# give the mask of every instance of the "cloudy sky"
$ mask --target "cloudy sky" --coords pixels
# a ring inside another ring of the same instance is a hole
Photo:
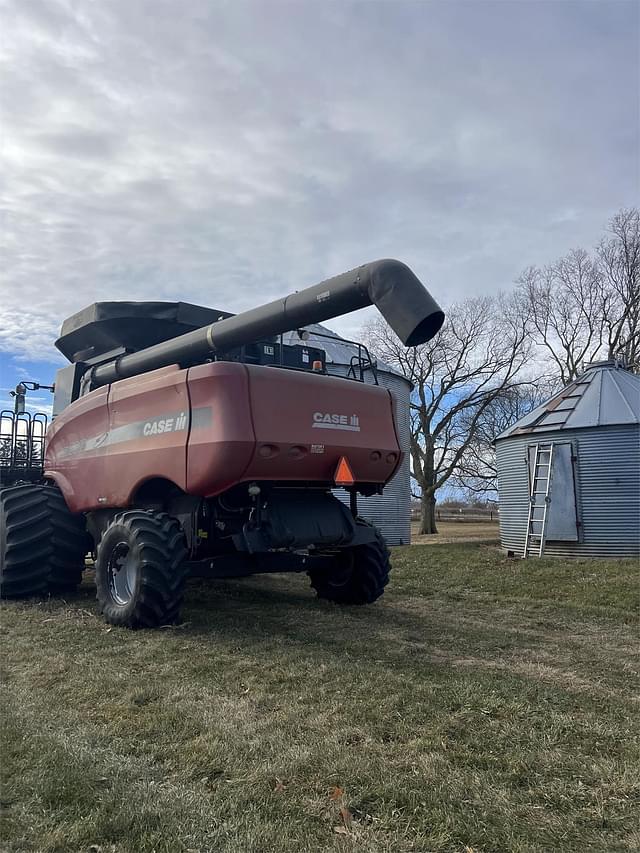
[[[98,299],[182,299],[237,312],[379,257],[392,256],[408,262],[444,304],[465,295],[508,288],[526,264],[548,261],[572,247],[596,242],[608,217],[620,207],[639,202],[639,4],[634,0],[607,2],[369,2],[173,0],[0,0],[0,208],[0,342],[1,388],[10,388],[22,375],[50,382],[59,361],[52,344],[63,318]],[[340,331],[355,335],[365,318],[357,314],[333,324]]]

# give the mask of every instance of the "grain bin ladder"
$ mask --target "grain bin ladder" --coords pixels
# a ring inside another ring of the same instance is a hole
[[[536,548],[538,557],[543,556],[547,523],[552,464],[553,460],[553,443],[547,444],[536,444],[534,448],[534,465],[531,483],[527,530],[524,547],[523,558],[527,558]]]

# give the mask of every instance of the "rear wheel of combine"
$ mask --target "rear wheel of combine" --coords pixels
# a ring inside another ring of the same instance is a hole
[[[51,536],[52,532],[49,509],[43,487],[29,484],[3,489],[0,493],[0,594],[4,597],[24,597],[47,593],[50,563],[52,551]]]
[[[74,590],[80,582],[89,541],[83,516],[73,515],[69,510],[60,491],[53,485],[24,484],[3,490],[0,494],[0,592],[3,597],[17,597]]]
[[[86,530],[84,516],[72,514],[68,508],[62,494],[54,484],[43,488],[48,506],[52,531],[51,535],[52,553],[49,565],[49,590],[53,594],[75,590],[81,582],[85,564],[85,558],[91,546],[91,542]]]
[[[104,533],[97,549],[96,570],[97,598],[104,617],[111,624],[134,628],[150,628],[175,623],[178,619],[184,593],[187,571],[184,564],[186,551],[183,533],[178,523],[166,514],[140,510],[130,510],[118,514]]]
[[[314,570],[309,573],[312,587],[316,590],[318,597],[346,605],[360,605],[372,603],[382,595],[389,580],[389,574],[391,569],[390,554],[382,534],[375,528],[375,542],[346,549],[337,557],[333,566],[329,569]],[[372,526],[358,518],[358,525]]]

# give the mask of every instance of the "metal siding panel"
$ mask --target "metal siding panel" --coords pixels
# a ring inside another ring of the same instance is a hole
[[[528,446],[531,442],[531,436],[520,438],[513,438],[502,440],[496,444],[496,456],[500,517],[500,533],[501,543],[504,548],[522,553],[526,536],[529,501],[529,475]]]
[[[640,426],[634,424],[545,433],[545,440],[573,441],[577,450],[576,482],[579,518],[582,523],[580,542],[550,542],[545,545],[545,556],[581,557],[636,556],[640,553]],[[522,554],[527,525],[528,501],[527,446],[532,442],[532,434],[502,438],[496,445],[500,507],[500,533],[502,547]]]
[[[579,538],[576,522],[577,514],[574,475],[574,469],[572,459],[574,448],[570,442],[554,442],[553,449],[551,476],[549,491],[550,502],[548,508],[548,513],[546,537],[548,540],[577,542]]]

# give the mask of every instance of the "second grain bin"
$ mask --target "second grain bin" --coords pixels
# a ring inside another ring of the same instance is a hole
[[[593,362],[570,385],[496,437],[496,455],[500,509],[500,534],[502,548],[519,556],[570,556],[608,557],[637,556],[640,552],[640,376],[632,374],[618,361]]]

